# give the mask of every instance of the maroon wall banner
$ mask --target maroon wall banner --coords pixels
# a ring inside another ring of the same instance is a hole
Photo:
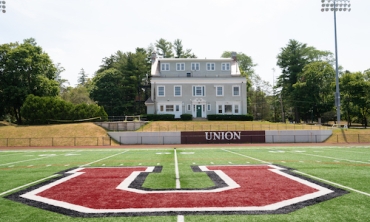
[[[217,143],[265,143],[265,131],[194,131],[188,132],[181,132],[181,144],[196,144]]]

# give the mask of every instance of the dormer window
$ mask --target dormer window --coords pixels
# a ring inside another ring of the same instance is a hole
[[[194,71],[199,71],[200,69],[200,63],[191,63],[191,70]]]
[[[215,71],[215,63],[208,63],[206,64],[207,70],[208,71]]]
[[[176,63],[176,71],[184,71],[185,69],[185,63]]]
[[[224,71],[230,71],[230,63],[222,63],[221,66],[221,70]]]
[[[168,63],[161,63],[161,71],[170,71],[170,64]]]

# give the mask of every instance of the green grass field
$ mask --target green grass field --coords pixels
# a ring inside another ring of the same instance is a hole
[[[286,214],[262,215],[184,215],[184,221],[326,221],[370,221],[370,146],[300,146],[291,147],[273,146],[234,146],[226,145],[222,147],[180,147],[176,149],[181,188],[199,188],[212,186],[212,182],[203,172],[196,175],[191,171],[191,165],[254,165],[270,163],[295,169],[295,172],[336,187],[349,191],[349,193],[339,197]],[[149,174],[143,186],[150,188],[159,189],[176,188],[175,161],[175,153],[173,148],[151,147],[147,149],[134,147],[123,149],[96,148],[92,149],[75,147],[68,149],[7,150],[3,147],[0,151],[0,221],[8,222],[17,221],[122,221],[179,221],[179,216],[153,216],[86,218],[68,216],[40,209],[6,199],[3,197],[30,186],[35,185],[35,181],[42,181],[58,172],[77,167],[114,167],[137,166],[163,166],[162,172],[157,174]]]

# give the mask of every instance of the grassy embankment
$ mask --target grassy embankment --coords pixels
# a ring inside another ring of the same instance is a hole
[[[313,125],[297,124],[270,123],[268,122],[248,122],[224,121],[220,122],[216,121],[162,121],[158,122],[152,122],[142,127],[138,131],[150,132],[153,131],[207,131],[230,130],[288,130],[331,129],[330,127],[326,127]],[[84,138],[90,138],[94,141],[98,138],[107,137],[107,131],[100,127],[92,123],[57,124],[52,125],[32,126],[19,126],[6,124],[5,122],[0,122],[0,139],[7,138],[45,138],[45,140],[52,138],[72,138],[76,137],[80,140]],[[333,129],[333,135],[325,143],[347,143],[370,142],[370,129]],[[116,145],[113,140],[111,145]],[[46,144],[51,142],[47,141]]]
[[[27,146],[31,145],[40,146],[48,146],[52,145],[57,146],[70,146],[82,144],[101,145],[103,144],[103,138],[105,139],[104,144],[106,144],[108,140],[107,131],[93,123],[84,123],[62,124],[43,125],[35,126],[24,126],[10,125],[0,121],[0,146],[5,146],[6,142],[10,146]],[[5,141],[4,138],[17,138],[17,139]],[[27,139],[32,137],[31,143]],[[24,141],[19,139],[24,138]],[[112,146],[114,143],[112,140]]]

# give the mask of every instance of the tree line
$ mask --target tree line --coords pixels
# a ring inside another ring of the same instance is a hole
[[[53,64],[46,52],[32,39],[27,39],[22,43],[12,43],[0,45],[0,119],[10,119],[20,124],[25,120],[29,123],[45,123],[46,119],[62,120],[67,119],[73,120],[93,118],[97,115],[108,116],[119,116],[145,114],[146,108],[144,103],[150,96],[150,57],[154,51],[166,58],[197,58],[191,49],[185,49],[181,39],[175,39],[172,43],[162,38],[144,48],[137,47],[134,52],[128,52],[118,51],[104,58],[98,70],[90,78],[83,68],[78,72],[78,86],[67,86],[68,81],[62,78],[61,74],[65,71],[61,64]],[[254,70],[255,64],[251,57],[242,52],[237,53],[240,71],[247,80],[247,99],[248,113],[253,115],[256,120],[302,122],[335,120],[335,111],[334,100],[335,84],[334,55],[328,51],[322,51],[295,40],[289,40],[288,44],[282,48],[277,56],[277,64],[282,70],[278,76],[276,84],[272,85],[268,82],[263,80]],[[361,123],[367,126],[370,107],[369,88],[370,69],[363,72],[352,72],[339,70],[340,75],[341,111],[348,123]],[[63,116],[61,112],[49,113],[41,119],[38,109],[42,110],[43,102],[48,106],[57,106],[59,111],[64,107],[69,107],[68,114]],[[227,58],[231,57],[231,51],[224,51],[220,57]],[[84,103],[88,106],[78,106]],[[86,111],[75,111],[81,109]]]

